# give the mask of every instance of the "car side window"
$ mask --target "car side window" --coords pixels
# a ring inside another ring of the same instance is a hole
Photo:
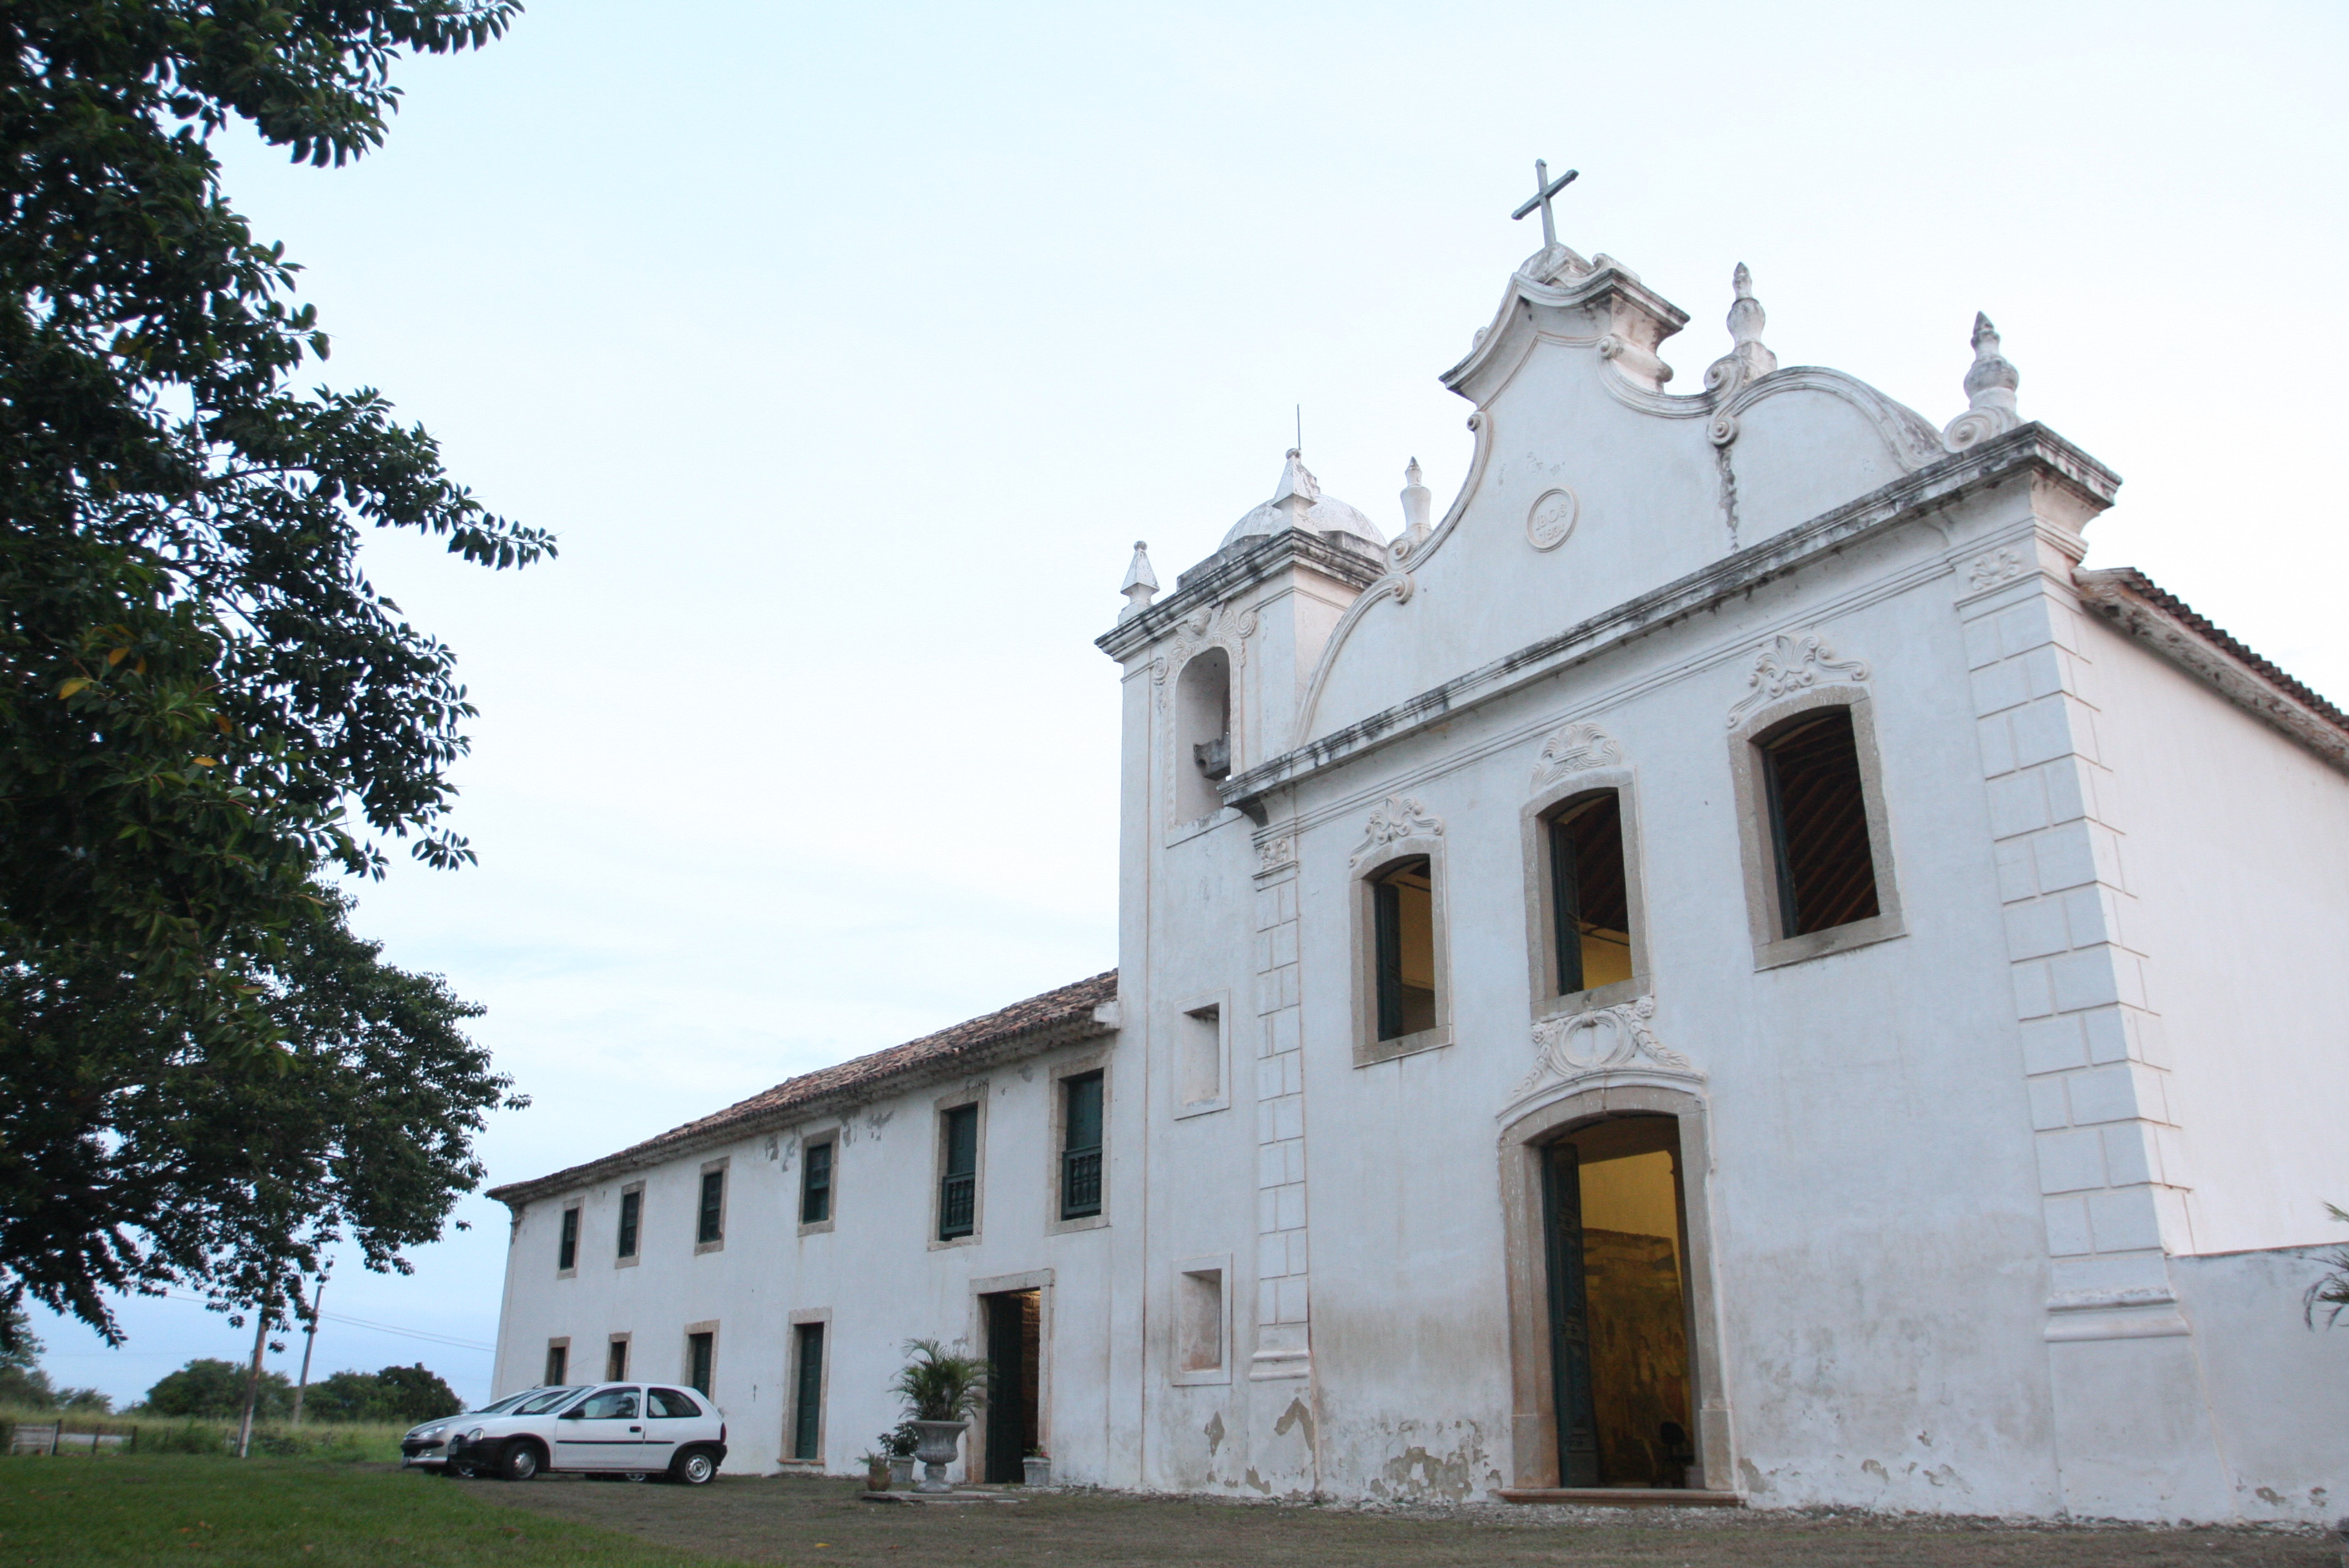
[[[691,1397],[677,1389],[657,1387],[648,1390],[648,1401],[651,1417],[658,1418],[691,1418],[702,1414]]]
[[[625,1419],[636,1418],[638,1409],[636,1391],[629,1388],[604,1390],[591,1397],[580,1409],[583,1419]]]

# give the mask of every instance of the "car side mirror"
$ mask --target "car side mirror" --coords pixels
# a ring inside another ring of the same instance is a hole
[[[584,1411],[582,1408],[575,1408],[563,1413],[558,1418],[564,1420],[578,1420],[584,1418]]]

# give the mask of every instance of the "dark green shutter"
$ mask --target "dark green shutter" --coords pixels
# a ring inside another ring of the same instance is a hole
[[[944,1113],[945,1168],[941,1177],[939,1239],[951,1240],[973,1234],[975,1228],[978,1107],[972,1105],[955,1108]]]
[[[558,1270],[568,1271],[575,1267],[580,1216],[580,1210],[574,1207],[563,1211],[558,1253]]]
[[[1381,1040],[1398,1038],[1406,1033],[1402,995],[1400,892],[1391,882],[1380,882],[1372,884],[1378,1036]]]
[[[721,1240],[721,1222],[725,1172],[720,1170],[703,1173],[701,1180],[698,1242],[705,1243]]]
[[[1566,995],[1584,989],[1581,944],[1580,869],[1575,837],[1566,820],[1552,820],[1548,825],[1552,899],[1559,993]]]
[[[642,1191],[626,1191],[621,1195],[617,1250],[617,1256],[624,1258],[634,1257],[637,1254]]]
[[[1097,1072],[1063,1079],[1064,1108],[1061,1219],[1065,1220],[1094,1216],[1102,1212],[1102,1171],[1103,1103],[1103,1076]]]
[[[793,1458],[802,1460],[818,1460],[821,1457],[819,1446],[824,1328],[822,1324],[811,1324],[797,1326],[798,1353],[794,1418]]]
[[[804,1224],[821,1223],[830,1220],[831,1183],[833,1145],[827,1142],[808,1147],[805,1151],[801,1222]]]
[[[1560,1142],[1544,1150],[1546,1228],[1547,1240],[1553,1396],[1562,1487],[1594,1487],[1599,1484],[1595,1407],[1592,1388],[1588,1306],[1579,1191],[1578,1151],[1572,1142]]]
[[[689,1384],[705,1397],[710,1396],[714,1354],[714,1335],[704,1332],[689,1336]]]

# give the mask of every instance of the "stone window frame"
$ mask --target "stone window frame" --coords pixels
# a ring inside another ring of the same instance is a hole
[[[542,1380],[536,1387],[552,1387],[568,1383],[570,1371],[569,1358],[573,1337],[566,1336],[551,1336],[546,1340],[541,1366]],[[543,1378],[547,1361],[557,1349],[563,1351],[564,1363],[563,1378],[549,1381]]]
[[[1170,1336],[1167,1354],[1169,1383],[1176,1387],[1227,1386],[1233,1381],[1233,1347],[1236,1336],[1232,1315],[1233,1288],[1233,1254],[1225,1253],[1174,1260],[1170,1278],[1176,1295],[1168,1315]],[[1219,1359],[1213,1367],[1185,1368],[1181,1363],[1182,1332],[1181,1280],[1211,1271],[1219,1274]]]
[[[1381,847],[1375,858],[1366,860],[1349,873],[1355,978],[1353,987],[1353,1065],[1361,1068],[1454,1044],[1454,989],[1450,964],[1449,888],[1446,841],[1441,835],[1402,837]],[[1432,1027],[1392,1039],[1378,1038],[1377,946],[1372,882],[1402,861],[1423,856],[1429,862],[1433,954],[1436,985],[1436,1021]]]
[[[585,1238],[585,1199],[584,1195],[564,1203],[557,1212],[556,1228],[557,1279],[576,1278],[579,1249]],[[578,1216],[572,1223],[572,1260],[567,1267],[561,1262],[564,1235],[564,1222],[566,1215]]]
[[[988,1162],[987,1153],[989,1089],[988,1079],[937,1097],[932,1101],[933,1158],[929,1184],[927,1251],[976,1245],[984,1234],[984,1212]],[[972,1229],[968,1235],[943,1240],[938,1233],[943,1216],[941,1210],[947,1155],[947,1111],[972,1105],[977,1106]]]
[[[1173,1101],[1172,1118],[1176,1120],[1228,1110],[1233,1103],[1231,1031],[1233,1003],[1227,988],[1197,994],[1174,1006],[1174,1028],[1179,1040],[1187,1022],[1211,1007],[1216,1011],[1218,1092],[1214,1098],[1189,1103],[1181,1099],[1183,1091],[1179,1045],[1174,1071],[1170,1076],[1169,1094]]]
[[[606,1355],[601,1377],[605,1382],[628,1382],[636,1369],[634,1350],[632,1330],[608,1333],[606,1343]],[[616,1376],[611,1373],[611,1346],[617,1345],[626,1347],[623,1351],[623,1370]]]
[[[1633,1001],[1652,990],[1651,947],[1643,888],[1643,870],[1635,770],[1629,767],[1597,768],[1574,774],[1535,794],[1520,811],[1528,951],[1530,1016],[1536,1022]],[[1616,795],[1621,826],[1625,880],[1630,929],[1632,974],[1630,979],[1571,993],[1557,990],[1557,960],[1555,905],[1551,890],[1549,820],[1577,800],[1609,791]]]
[[[1561,1486],[1552,1370],[1547,1242],[1543,1191],[1545,1147],[1589,1124],[1630,1113],[1669,1116],[1677,1121],[1687,1264],[1685,1299],[1696,1465],[1691,1469],[1690,1490],[1732,1491],[1736,1469],[1720,1320],[1711,1218],[1709,1106],[1702,1096],[1686,1089],[1622,1080],[1609,1073],[1571,1088],[1516,1115],[1498,1135],[1512,1394],[1511,1442],[1515,1489],[1547,1490]]]
[[[724,1251],[728,1223],[728,1212],[732,1194],[730,1173],[730,1154],[705,1161],[699,1166],[694,1191],[693,1214],[695,1241],[693,1251],[695,1255]],[[712,1172],[721,1173],[725,1178],[720,1184],[717,1238],[706,1242],[698,1239],[701,1206],[701,1194],[706,1178]]]
[[[791,1200],[799,1236],[832,1233],[835,1228],[840,1204],[841,1151],[845,1143],[844,1124],[835,1122],[816,1134],[803,1136],[799,1140],[800,1183]],[[828,1145],[833,1150],[830,1171],[829,1204],[825,1220],[809,1222],[801,1218],[804,1211],[807,1153],[811,1149]]]
[[[823,1473],[825,1462],[827,1427],[832,1409],[828,1383],[837,1359],[832,1307],[797,1309],[787,1314],[787,1342],[784,1388],[787,1392],[781,1432],[783,1452],[776,1461],[783,1469],[804,1473]],[[800,1460],[791,1454],[798,1419],[799,1376],[802,1338],[797,1329],[809,1325],[822,1326],[824,1349],[819,1372],[816,1459]]]
[[[1740,722],[1730,733],[1728,743],[1754,967],[1759,972],[1906,936],[1871,694],[1866,685],[1839,683],[1808,689],[1764,706]],[[1763,738],[1797,717],[1837,706],[1849,708],[1879,908],[1878,915],[1822,931],[1792,936],[1782,935],[1775,845],[1764,776]]]
[[[711,1319],[684,1325],[679,1336],[680,1367],[678,1381],[686,1387],[692,1388],[692,1339],[696,1335],[707,1333],[710,1337],[710,1353],[709,1390],[695,1390],[714,1406],[717,1402],[716,1388],[718,1381],[719,1356],[721,1348],[720,1320]]]
[[[1108,1177],[1113,1088],[1107,1049],[1098,1049],[1065,1059],[1049,1068],[1047,1084],[1050,1157],[1046,1162],[1046,1234],[1057,1234],[1104,1228],[1111,1223],[1112,1184]],[[1067,1107],[1063,1080],[1094,1072],[1102,1074],[1102,1204],[1098,1214],[1070,1219],[1061,1218],[1061,1155],[1064,1149]],[[983,1144],[985,1115],[982,1111],[980,1133]]]
[[[640,1179],[623,1186],[616,1204],[615,1216],[615,1268],[636,1267],[641,1262],[645,1248],[646,1221],[646,1179]],[[637,1197],[636,1249],[633,1253],[623,1255],[618,1253],[618,1228],[620,1212],[629,1193],[635,1193]]]

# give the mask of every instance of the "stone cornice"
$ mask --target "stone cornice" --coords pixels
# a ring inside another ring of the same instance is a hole
[[[1380,712],[1312,740],[1223,782],[1223,801],[1255,815],[1264,810],[1262,798],[1438,723],[1458,710],[1482,705],[1695,614],[1995,484],[2027,476],[2064,491],[2075,506],[2092,513],[2111,505],[2120,481],[2116,473],[2052,431],[2034,422],[1914,472],[1810,521],[1779,534]]]
[[[1308,565],[1360,591],[1376,580],[1387,570],[1384,562],[1318,534],[1294,529],[1269,535],[1243,550],[1214,555],[1178,577],[1178,591],[1095,639],[1095,645],[1112,657],[1122,661],[1173,631],[1183,619],[1201,606],[1219,603],[1235,593],[1293,565]]]

